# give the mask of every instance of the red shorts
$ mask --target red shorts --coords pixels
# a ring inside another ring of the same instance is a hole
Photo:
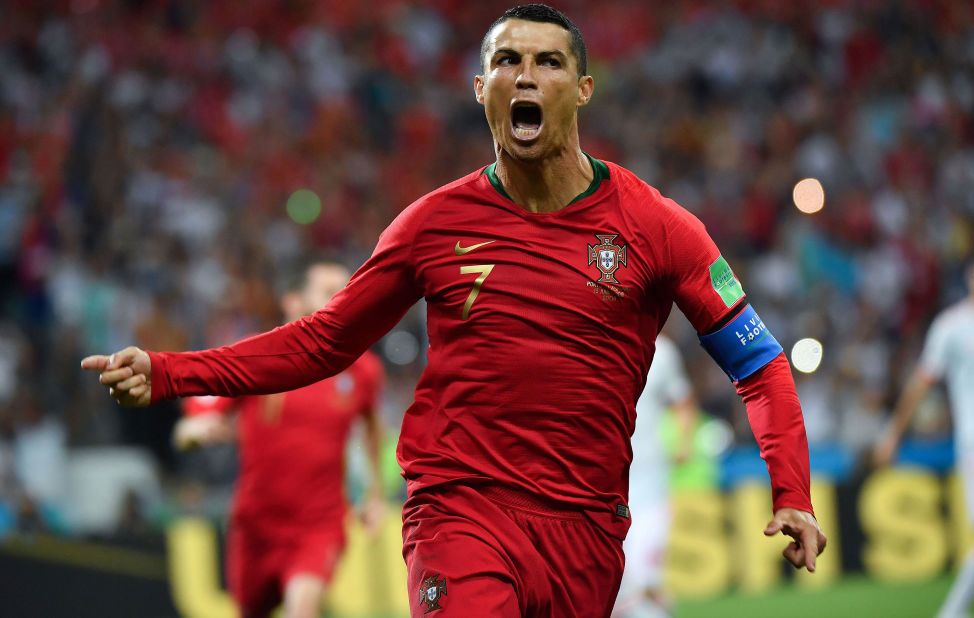
[[[269,533],[251,526],[242,521],[234,521],[230,527],[227,551],[227,572],[229,588],[240,609],[242,618],[266,616],[282,602],[286,584],[294,575],[307,574],[321,578],[325,582],[329,582],[345,544],[345,533],[342,525],[296,530],[292,535],[279,532]]]
[[[531,495],[505,488],[449,485],[419,491],[408,499],[404,507],[403,552],[408,571],[408,588],[411,616],[418,618],[435,612],[435,617],[494,618],[604,618],[610,616],[624,569],[622,541],[607,534],[580,512],[556,508]]]

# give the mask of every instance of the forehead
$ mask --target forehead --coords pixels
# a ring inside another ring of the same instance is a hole
[[[309,269],[307,278],[309,283],[313,285],[333,284],[342,285],[349,279],[349,275],[344,268],[334,265],[328,265],[322,264],[313,266]]]
[[[571,56],[571,40],[570,33],[558,24],[539,22],[517,19],[510,19],[494,27],[488,36],[487,55],[492,55],[496,49],[507,48],[522,54],[531,54],[543,51],[561,51],[567,56]]]

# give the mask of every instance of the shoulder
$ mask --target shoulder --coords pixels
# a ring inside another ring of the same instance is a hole
[[[658,265],[660,274],[670,272],[674,265],[695,263],[703,247],[709,255],[709,236],[703,223],[693,214],[627,169],[616,164],[607,162],[617,190],[617,208],[633,241],[640,247],[644,255]]]
[[[616,184],[623,210],[642,220],[656,224],[666,228],[704,228],[698,218],[672,199],[664,195],[655,187],[647,183],[630,170],[613,162],[605,161],[610,171],[610,176]]]
[[[966,331],[974,321],[974,306],[970,301],[964,300],[948,307],[935,317],[931,325],[931,332],[936,331],[949,332],[953,330],[962,330]]]
[[[408,223],[424,219],[437,210],[459,198],[463,198],[482,191],[479,185],[480,178],[483,172],[483,167],[438,188],[424,195],[407,206],[397,218],[397,220],[402,219]]]
[[[380,235],[380,246],[383,242],[396,244],[411,241],[422,228],[431,215],[449,206],[453,201],[466,195],[470,195],[477,191],[475,186],[483,169],[471,173],[424,195],[410,204],[399,213]]]

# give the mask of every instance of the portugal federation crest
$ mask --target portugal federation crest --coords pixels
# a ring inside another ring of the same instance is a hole
[[[419,590],[419,604],[425,606],[425,614],[441,608],[440,600],[447,595],[447,584],[446,579],[434,574],[423,580]]]
[[[619,284],[613,273],[621,266],[627,266],[627,249],[626,245],[615,244],[614,241],[618,234],[595,234],[600,243],[596,245],[587,245],[588,255],[588,265],[595,263],[601,274],[598,283],[606,283]]]

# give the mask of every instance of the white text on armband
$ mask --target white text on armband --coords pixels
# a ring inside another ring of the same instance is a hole
[[[746,324],[749,328],[743,332],[736,330],[735,333],[742,346],[746,346],[750,343],[759,340],[765,336],[768,331],[763,321],[756,314],[754,317],[750,318]]]

